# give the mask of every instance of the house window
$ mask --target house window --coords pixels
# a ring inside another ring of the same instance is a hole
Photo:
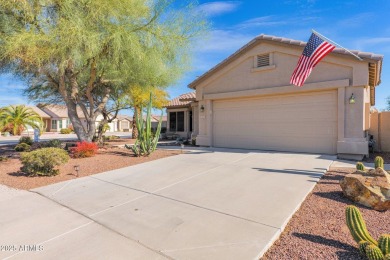
[[[59,129],[62,129],[63,127],[63,126],[62,122],[63,124],[62,120],[63,119],[59,120],[58,121],[59,125]]]
[[[184,130],[184,111],[180,111],[182,112],[170,112],[170,121],[169,123],[170,131],[174,131],[183,132]]]
[[[57,129],[57,120],[51,120],[51,129]]]
[[[257,55],[257,61],[256,63],[258,68],[261,67],[270,66],[270,54],[265,54],[261,55]]]

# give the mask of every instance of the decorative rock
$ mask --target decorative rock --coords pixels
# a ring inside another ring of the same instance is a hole
[[[390,174],[381,168],[376,168],[378,169],[373,169],[366,172],[358,171],[354,173],[346,175],[340,182],[341,187],[345,196],[353,201],[363,205],[374,209],[380,211],[385,211],[390,209]]]

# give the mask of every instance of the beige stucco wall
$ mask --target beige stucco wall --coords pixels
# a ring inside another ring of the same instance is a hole
[[[374,136],[375,144],[374,148],[376,151],[389,152],[390,152],[390,111],[379,112],[379,113],[375,111],[375,112],[371,113],[370,118],[370,123],[371,127],[369,133]]]
[[[279,44],[261,43],[245,52],[226,65],[216,70],[209,76],[205,78],[196,85],[196,96],[200,106],[205,106],[204,112],[199,112],[199,134],[197,138],[197,144],[208,146],[212,145],[212,121],[213,101],[215,100],[253,96],[279,95],[285,93],[299,93],[331,90],[336,88],[338,95],[337,109],[338,113],[338,131],[337,154],[368,154],[368,145],[365,132],[369,127],[369,105],[370,93],[368,89],[368,62],[355,59],[345,55],[331,54],[326,57],[316,66],[303,87],[292,86],[289,82],[291,75],[302,52],[302,48],[294,46],[287,46]],[[262,68],[254,68],[256,55],[271,53],[270,66]],[[353,93],[355,97],[355,104],[349,104],[349,99]]]

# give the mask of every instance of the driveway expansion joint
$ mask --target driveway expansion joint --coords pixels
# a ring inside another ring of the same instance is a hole
[[[95,223],[100,226],[118,235],[134,242],[145,248],[154,252],[168,259],[174,260],[173,258],[165,254],[158,250],[154,249],[143,243],[138,240],[134,239],[123,234],[107,226],[100,222],[81,212],[59,202],[49,197],[47,197],[39,192],[35,191],[29,190],[29,192],[34,193],[51,201],[57,204],[58,205],[63,207],[88,219],[92,221],[87,224]],[[73,232],[75,229],[65,233],[63,235]],[[45,241],[46,242],[47,242],[58,237],[58,236]],[[86,224],[82,225],[85,226]]]

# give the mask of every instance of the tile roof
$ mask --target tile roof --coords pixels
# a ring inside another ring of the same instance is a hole
[[[168,108],[179,107],[185,107],[189,105],[191,103],[196,100],[196,93],[194,92],[189,92],[191,93],[186,93],[179,96],[171,100],[166,107]]]
[[[188,87],[194,89],[197,83],[198,83],[205,78],[221,67],[226,64],[246,50],[261,41],[270,41],[278,43],[304,47],[306,46],[306,42],[280,37],[269,35],[261,34],[253,39],[234,53],[221,62],[199,77],[189,84]],[[379,68],[378,72],[380,75],[381,67],[381,63],[383,59],[383,55],[375,54],[376,53],[363,52],[356,50],[351,50],[351,52],[357,55],[363,59],[373,60],[379,63]],[[354,57],[342,48],[336,48],[331,52],[334,53],[348,55],[352,58],[355,59]],[[380,81],[379,76],[376,84],[379,84]]]
[[[68,118],[68,110],[66,106],[64,105],[50,104],[44,105],[39,105],[37,106],[51,117],[54,118]],[[77,114],[78,114],[80,118],[85,118],[84,114],[81,109],[82,108],[77,107]]]
[[[132,117],[128,115],[117,115],[117,118],[119,121],[127,119],[126,120],[132,121]]]
[[[49,115],[42,110],[36,106],[34,106],[26,105],[26,107],[31,109],[35,112],[42,118],[50,118],[50,115]]]

